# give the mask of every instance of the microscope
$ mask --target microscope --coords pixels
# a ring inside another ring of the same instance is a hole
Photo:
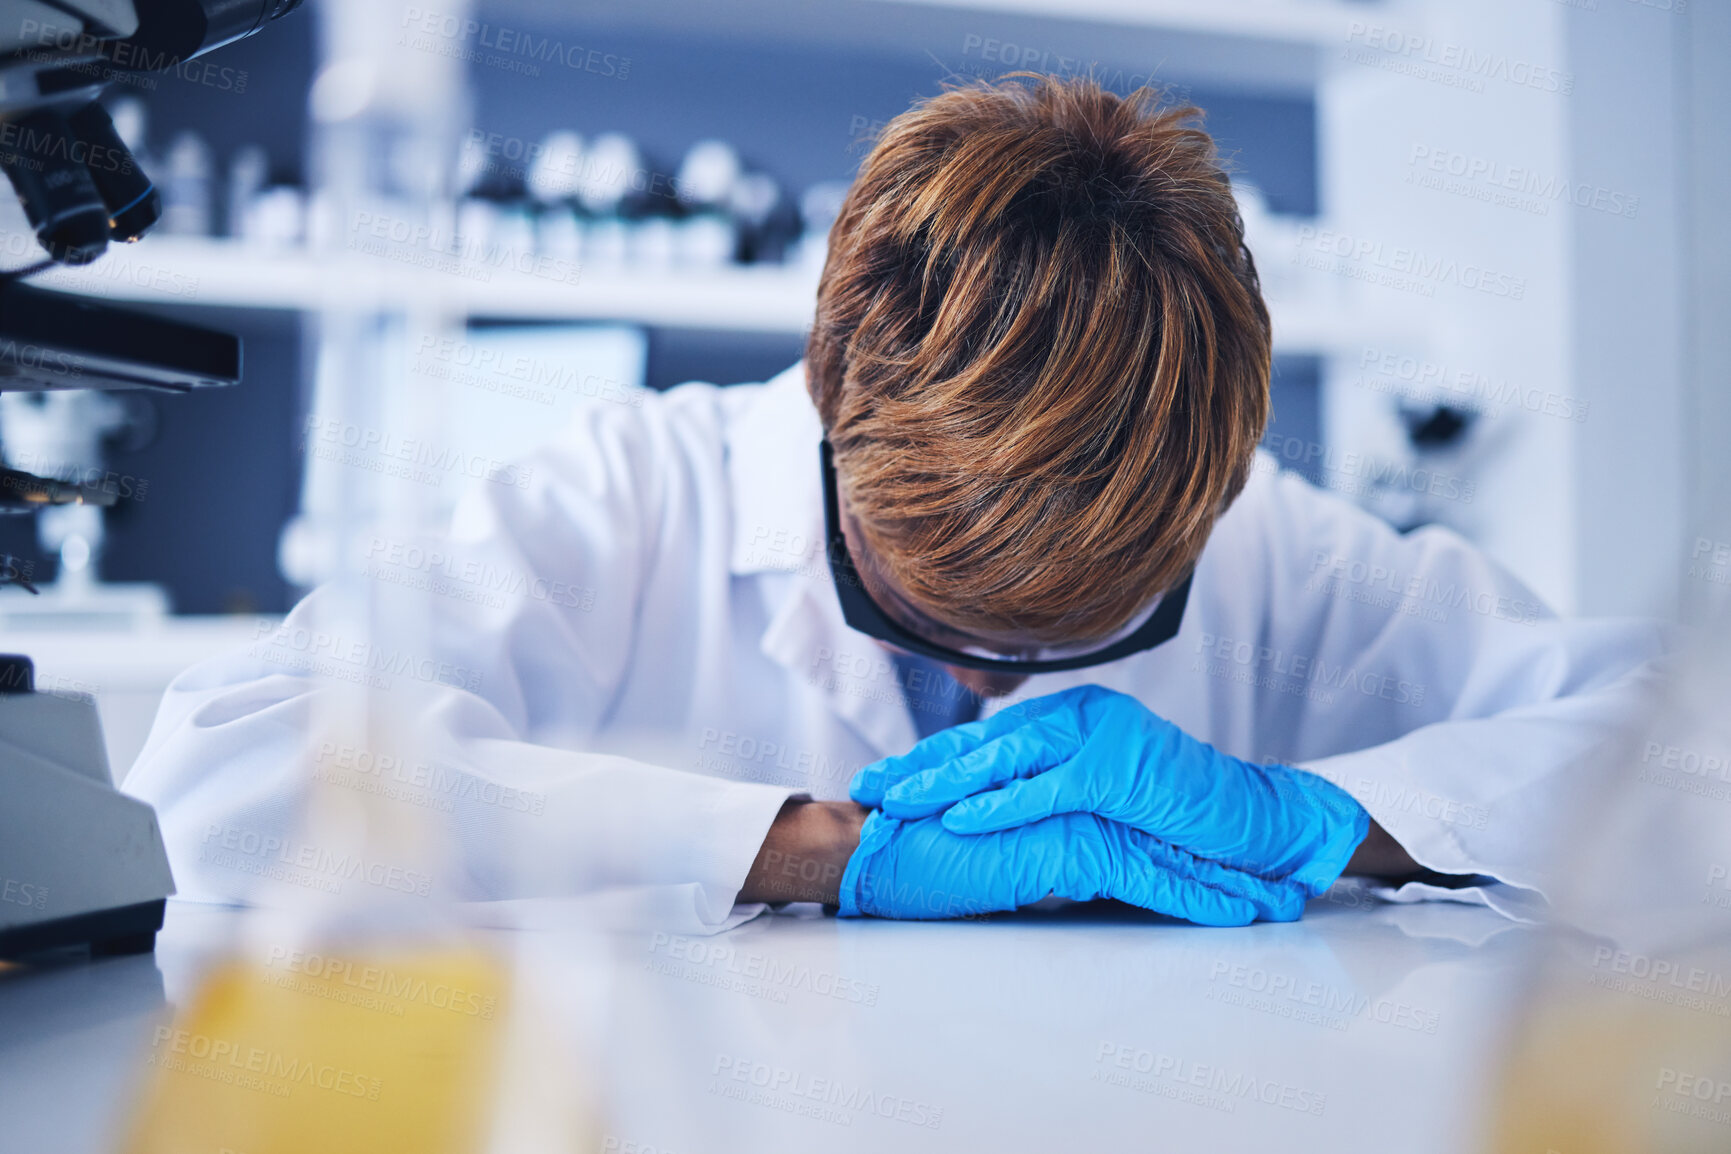
[[[100,259],[109,245],[140,239],[162,215],[162,197],[126,147],[98,98],[108,84],[143,73],[163,72],[260,29],[299,6],[300,0],[0,0],[0,161],[45,256],[38,262],[0,272],[0,392],[35,394],[39,404],[68,390],[152,390],[175,393],[238,384],[241,374],[241,341],[233,335],[26,285],[28,277],[56,264],[81,265]],[[156,816],[149,806],[115,790],[94,700],[87,693],[37,692],[29,656],[0,654],[0,959],[81,946],[96,956],[150,951],[174,887]],[[75,476],[46,476],[21,468],[0,466],[0,513],[64,515],[115,504],[114,487]],[[27,565],[0,555],[0,583],[32,587]]]

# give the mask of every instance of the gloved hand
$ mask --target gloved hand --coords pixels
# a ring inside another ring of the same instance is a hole
[[[1198,859],[1139,831],[1089,814],[1064,814],[1002,832],[968,836],[951,833],[937,817],[905,822],[876,811],[869,815],[840,883],[839,913],[913,919],[953,918],[1016,909],[1053,895],[1079,901],[1108,897],[1204,925],[1243,926],[1259,918],[1289,922],[1301,916],[1305,895],[1295,884],[1265,880]]]
[[[962,835],[1005,830],[1065,813],[1092,813],[1133,827],[1195,856],[1265,878],[1296,882],[1310,897],[1324,892],[1339,876],[1368,831],[1369,814],[1343,790],[1319,776],[1285,766],[1256,764],[1222,754],[1124,695],[1090,684],[1031,700],[988,718],[932,735],[904,755],[874,763],[856,774],[849,788],[853,800],[900,819],[922,818],[942,812],[943,828]]]

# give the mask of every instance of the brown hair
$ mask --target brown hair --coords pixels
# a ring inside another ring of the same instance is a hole
[[[1163,107],[1147,88],[1123,99],[1092,82],[1017,75],[947,90],[892,120],[864,162],[831,234],[806,361],[810,389],[835,454],[840,489],[874,566],[912,605],[942,624],[973,633],[1020,633],[1045,642],[1091,640],[1115,631],[1194,566],[1215,520],[1242,488],[1268,413],[1269,320],[1227,177],[1194,107]]]

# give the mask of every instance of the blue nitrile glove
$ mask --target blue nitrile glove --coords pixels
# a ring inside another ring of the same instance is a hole
[[[1066,813],[1091,813],[1135,827],[1193,855],[1266,878],[1292,880],[1314,897],[1334,883],[1368,832],[1369,814],[1345,791],[1316,775],[1281,765],[1260,765],[1219,753],[1125,695],[1089,684],[1033,699],[986,719],[934,734],[904,755],[869,765],[854,776],[849,792],[855,801],[900,818],[921,818],[942,812],[945,829],[970,835],[1003,830]]]
[[[840,884],[839,913],[911,919],[953,918],[1017,909],[1053,895],[1078,901],[1111,898],[1203,925],[1238,926],[1257,920],[1293,921],[1301,916],[1306,895],[1292,883],[1269,881],[1202,860],[1129,827],[1089,814],[1064,814],[1002,832],[979,835],[952,834],[937,817],[905,822],[875,811],[868,816]]]

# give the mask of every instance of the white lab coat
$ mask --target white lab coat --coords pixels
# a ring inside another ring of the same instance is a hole
[[[414,805],[448,823],[461,859],[462,900],[509,904],[605,893],[680,932],[722,930],[762,911],[734,901],[770,823],[789,795],[840,800],[855,769],[912,746],[916,734],[885,650],[844,624],[821,548],[820,427],[798,364],[762,386],[685,385],[637,406],[597,404],[530,461],[519,484],[491,484],[459,513],[446,558],[432,563],[385,542],[368,550],[396,605],[414,604],[430,623],[429,652],[406,662],[342,639],[323,651],[294,630],[314,621],[321,590],[248,653],[203,663],[175,680],[126,789],[156,806],[181,892],[192,899],[243,900],[255,878],[232,866],[247,837],[276,836],[292,847],[294,816],[308,786],[307,733],[318,696],[355,692],[342,678],[359,666],[414,706],[417,732],[458,775],[395,774]],[[1105,667],[1032,678],[1012,701],[1091,681],[1131,694],[1198,737],[1234,755],[1301,765],[1344,785],[1423,866],[1500,882],[1455,893],[1514,912],[1543,885],[1553,822],[1585,757],[1635,709],[1635,688],[1666,643],[1656,625],[1624,621],[1559,621],[1520,584],[1451,531],[1431,528],[1405,535],[1259,457],[1248,486],[1219,522],[1199,562],[1180,634],[1164,645]],[[205,859],[226,838],[226,869]]]

